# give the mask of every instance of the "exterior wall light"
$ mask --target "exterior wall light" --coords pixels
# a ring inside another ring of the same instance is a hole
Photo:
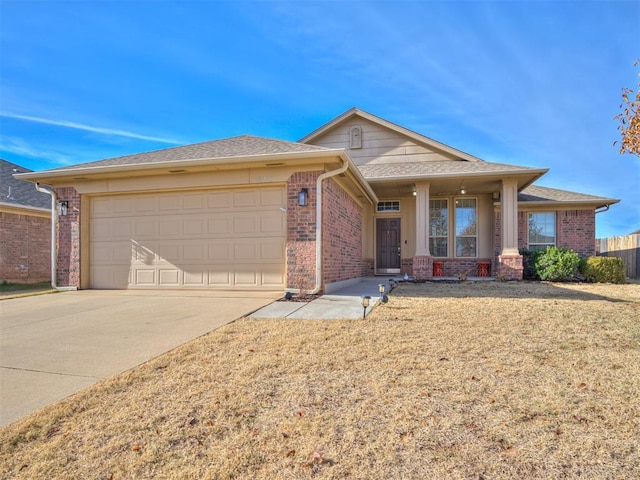
[[[366,316],[366,309],[369,307],[371,298],[370,296],[363,296],[361,297],[363,309],[363,320]]]
[[[68,212],[68,201],[64,200],[58,202],[58,215],[61,216],[66,216]]]
[[[308,189],[306,188],[302,188],[300,192],[298,194],[298,205],[301,206],[307,206],[308,204]]]

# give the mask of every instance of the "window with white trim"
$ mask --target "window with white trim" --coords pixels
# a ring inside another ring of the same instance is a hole
[[[429,247],[431,255],[435,257],[448,257],[449,222],[448,217],[448,199],[429,199]]]
[[[400,210],[400,202],[398,201],[382,201],[377,203],[377,212],[399,212]]]
[[[475,198],[459,198],[455,200],[455,253],[456,257],[477,257],[477,202]]]
[[[540,213],[529,213],[528,218],[528,246],[530,250],[537,250],[556,245],[556,216],[555,212],[542,212]]]

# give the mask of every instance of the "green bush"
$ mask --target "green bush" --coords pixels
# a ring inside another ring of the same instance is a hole
[[[535,271],[537,275],[541,280],[554,281],[565,281],[571,279],[576,273],[581,260],[578,254],[571,249],[559,247],[547,247],[546,249],[536,253],[534,264]]]
[[[619,284],[626,283],[625,274],[625,268],[621,258],[617,257],[609,257],[593,256],[586,259],[581,267],[581,272],[589,282],[602,283],[612,283]]]
[[[540,279],[536,272],[535,266],[535,262],[537,258],[544,250],[530,250],[525,248],[521,248],[519,252],[523,257],[523,279],[528,280],[540,280]]]

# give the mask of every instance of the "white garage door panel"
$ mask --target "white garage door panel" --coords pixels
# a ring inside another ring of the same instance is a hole
[[[269,187],[177,193],[162,193],[97,197],[91,199],[90,236],[90,287],[97,288],[259,288],[279,289],[285,286],[286,215],[279,209],[287,204],[284,187]]]

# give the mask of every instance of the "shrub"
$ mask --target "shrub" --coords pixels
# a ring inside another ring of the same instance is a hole
[[[521,248],[519,252],[523,257],[523,279],[528,280],[540,280],[540,277],[537,275],[535,267],[535,262],[537,258],[544,250],[530,250],[525,248]]]
[[[583,264],[581,270],[587,281],[598,283],[613,283],[617,284],[626,283],[625,274],[625,268],[621,258],[617,257],[609,257],[593,256],[586,259]]]
[[[565,281],[571,279],[576,273],[581,260],[578,254],[574,251],[570,249],[561,247],[547,247],[546,249],[536,253],[534,263],[535,272],[541,280],[554,281]]]

